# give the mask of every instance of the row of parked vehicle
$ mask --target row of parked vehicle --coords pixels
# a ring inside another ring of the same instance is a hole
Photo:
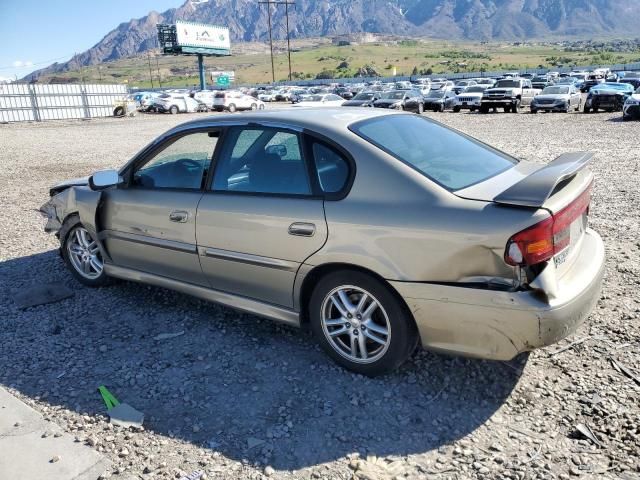
[[[464,110],[483,113],[502,111],[516,113],[528,106],[530,113],[582,111],[587,114],[602,111],[622,111],[624,119],[640,118],[640,72],[612,72],[607,69],[599,69],[592,72],[576,71],[561,74],[557,72],[540,75],[514,72],[508,73],[499,78],[476,78],[453,81],[445,78],[422,78],[414,81],[337,84],[310,87],[286,86],[276,89],[266,86],[228,90],[200,90],[176,89],[163,92],[139,92],[131,96],[137,110],[172,114],[189,112],[257,110],[264,109],[267,102],[289,102],[294,107],[366,107],[400,109],[420,113],[428,110],[439,112],[450,110],[457,112]]]

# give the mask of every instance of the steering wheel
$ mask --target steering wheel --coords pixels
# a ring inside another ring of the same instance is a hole
[[[200,169],[202,167],[201,163],[195,160],[191,159],[180,159],[175,162],[176,166],[180,165],[182,167],[188,168],[192,167]]]

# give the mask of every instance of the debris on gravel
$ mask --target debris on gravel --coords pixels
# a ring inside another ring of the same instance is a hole
[[[84,288],[65,270],[55,237],[43,233],[43,219],[34,211],[46,201],[51,184],[120,165],[166,129],[197,115],[140,115],[135,118],[0,125],[0,205],[0,383],[50,421],[109,458],[114,467],[100,477],[115,479],[419,479],[639,479],[640,471],[640,338],[637,327],[640,316],[640,151],[638,145],[638,123],[619,121],[621,114],[425,114],[518,157],[546,163],[565,151],[589,150],[597,153],[591,165],[596,177],[589,223],[603,236],[608,254],[603,293],[590,319],[575,335],[552,347],[518,357],[509,363],[448,357],[420,350],[396,373],[374,380],[342,370],[324,355],[307,333],[159,288],[125,282],[101,289]],[[104,384],[145,414],[143,429],[126,428],[112,424],[95,388]],[[54,302],[20,303],[29,289],[54,285],[74,293]],[[185,332],[171,338],[162,335]]]

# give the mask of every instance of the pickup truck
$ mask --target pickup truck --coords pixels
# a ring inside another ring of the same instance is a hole
[[[519,108],[530,104],[534,96],[538,95],[542,90],[532,88],[531,80],[520,78],[514,78],[510,79],[502,79],[497,81],[493,87],[486,89],[482,97],[479,109],[481,113],[488,113],[490,109],[497,110],[497,108],[503,108],[506,113],[512,112],[517,113]]]

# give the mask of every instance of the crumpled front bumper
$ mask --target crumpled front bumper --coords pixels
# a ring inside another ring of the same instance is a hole
[[[423,347],[441,352],[497,360],[510,360],[519,353],[553,344],[572,333],[586,320],[599,299],[604,270],[605,255],[603,242],[595,231],[587,229],[580,254],[570,270],[559,281],[559,294],[551,300],[542,292],[533,290],[512,292],[467,288],[457,286],[391,281],[393,286],[405,300],[415,319]]]

